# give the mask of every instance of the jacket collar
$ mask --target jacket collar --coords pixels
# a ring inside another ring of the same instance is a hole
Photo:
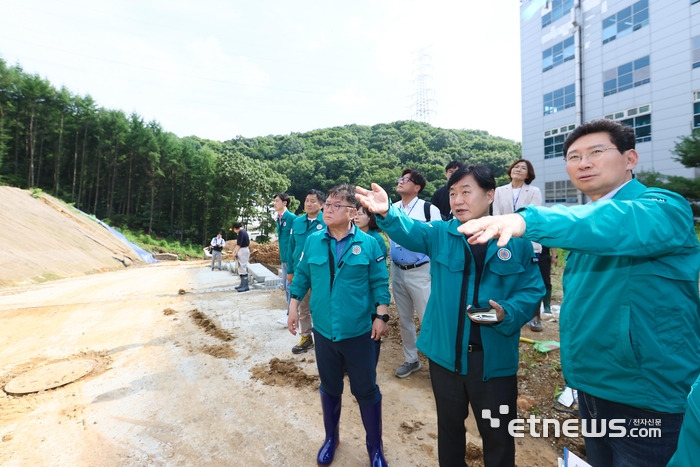
[[[624,186],[614,195],[612,199],[621,200],[627,200],[636,198],[646,191],[647,187],[640,182],[636,179],[637,178],[633,179]]]

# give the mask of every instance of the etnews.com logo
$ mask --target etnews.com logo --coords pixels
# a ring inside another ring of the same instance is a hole
[[[549,437],[550,433],[555,437],[565,436],[571,438],[577,438],[581,435],[587,437],[604,437],[661,438],[660,420],[646,419],[629,420],[634,427],[628,429],[628,424],[625,419],[595,420],[587,420],[571,419],[561,422],[556,419],[540,419],[532,415],[527,419],[511,419],[508,425],[509,434],[514,437],[524,437],[526,430],[526,425],[529,425],[529,434],[533,437]],[[501,419],[492,416],[490,409],[482,409],[482,416],[483,420],[489,420],[491,428],[500,428]],[[502,404],[499,408],[499,414],[505,415],[509,413],[509,407]],[[541,426],[541,431],[536,429]]]

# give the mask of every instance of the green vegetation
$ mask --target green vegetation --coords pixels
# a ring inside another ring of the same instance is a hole
[[[286,190],[292,197],[292,208],[297,208],[310,188],[325,190],[339,183],[346,182],[363,186],[376,182],[393,194],[402,168],[411,167],[425,174],[428,184],[421,196],[428,199],[445,182],[444,167],[451,160],[485,164],[491,168],[501,184],[507,182],[506,167],[521,155],[521,143],[489,135],[483,131],[441,129],[413,121],[401,121],[371,126],[350,125],[287,135],[245,138],[239,136],[224,142],[211,141],[192,136],[181,138],[164,130],[157,121],[146,122],[137,114],[102,108],[88,95],[75,95],[65,88],[57,89],[47,80],[24,72],[19,65],[9,66],[0,58],[0,183],[47,192],[100,219],[108,218],[116,225],[125,225],[130,229],[194,244],[207,245],[217,230],[226,230],[235,221],[261,224],[262,238],[274,231],[272,195]]]
[[[116,229],[123,234],[129,241],[135,244],[143,249],[152,253],[170,253],[177,254],[179,260],[183,260],[195,258],[202,259],[202,250],[198,245],[194,245],[188,240],[181,242],[172,238],[168,239],[157,239],[155,234],[148,234],[141,232],[133,232],[126,228]]]

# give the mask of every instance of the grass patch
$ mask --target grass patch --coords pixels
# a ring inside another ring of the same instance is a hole
[[[163,238],[158,238],[153,234],[149,235],[142,232],[134,232],[126,228],[117,228],[128,240],[147,251],[154,253],[167,253],[176,254],[179,260],[200,259],[203,257],[202,250],[198,245],[193,245],[188,241],[182,243],[177,240],[170,240]]]

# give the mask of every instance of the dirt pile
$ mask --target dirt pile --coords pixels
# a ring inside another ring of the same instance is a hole
[[[250,247],[251,253],[251,261],[254,262],[275,265],[280,264],[280,254],[278,242],[273,242],[261,244],[251,241]]]
[[[142,263],[137,254],[96,221],[49,195],[43,194],[36,198],[27,191],[9,187],[0,187],[0,264],[13,266],[0,268],[0,287],[29,284],[120,269],[135,262]]]
[[[306,387],[316,389],[319,383],[318,376],[305,373],[298,365],[296,361],[291,359],[281,360],[278,358],[273,358],[266,364],[258,365],[250,369],[251,374],[251,378],[261,381],[263,384],[273,386],[292,386],[296,388],[301,388]],[[306,359],[301,360],[306,362]]]

